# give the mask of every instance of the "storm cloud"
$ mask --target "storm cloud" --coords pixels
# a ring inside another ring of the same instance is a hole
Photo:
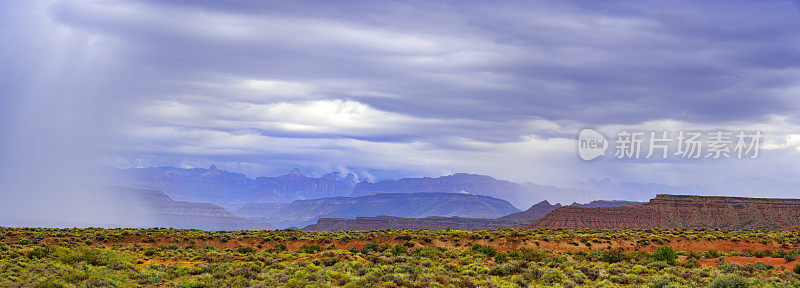
[[[377,177],[434,176],[455,172],[474,172],[522,182],[548,183],[606,177],[621,181],[693,182],[695,176],[751,175],[750,168],[769,175],[778,166],[782,177],[797,177],[798,148],[791,135],[799,135],[800,85],[800,8],[792,1],[750,2],[576,1],[442,2],[214,1],[59,1],[50,3],[14,2],[4,5],[25,15],[2,20],[3,30],[20,41],[6,41],[3,57],[20,63],[0,68],[7,83],[3,105],[12,108],[18,100],[15,85],[37,81],[43,86],[103,84],[90,91],[68,90],[63,99],[81,99],[77,112],[95,104],[90,122],[102,122],[100,144],[104,164],[118,166],[217,166],[252,176],[275,175],[297,166],[313,175],[343,169]],[[759,162],[703,161],[581,162],[576,156],[574,138],[583,127],[594,127],[609,134],[627,127],[646,129],[764,129],[772,148]],[[43,69],[19,60],[45,57],[87,70],[58,70],[48,79],[32,77]],[[42,54],[26,49],[31,43],[45,43],[53,51]],[[41,19],[35,36],[21,34],[21,26],[34,23]],[[26,126],[31,120],[12,118]]]

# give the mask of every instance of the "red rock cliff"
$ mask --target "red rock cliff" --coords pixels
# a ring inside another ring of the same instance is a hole
[[[791,226],[800,225],[800,199],[778,199],[710,196],[659,195],[644,205],[628,207],[600,208],[587,208],[567,206],[554,210],[542,218],[526,226],[526,228],[579,228],[602,229],[633,228],[704,228],[709,227],[739,229],[774,229]]]

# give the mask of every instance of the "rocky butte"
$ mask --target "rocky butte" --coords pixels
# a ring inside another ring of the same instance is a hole
[[[668,195],[660,194],[643,205],[626,207],[608,207],[589,208],[570,206],[561,207],[525,227],[530,228],[575,228],[598,229],[642,228],[718,228],[741,229],[776,229],[800,225],[800,199],[785,199],[676,195]]]

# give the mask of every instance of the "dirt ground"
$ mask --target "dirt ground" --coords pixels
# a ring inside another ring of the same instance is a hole
[[[751,239],[735,241],[721,239],[717,240],[675,238],[669,239],[667,243],[652,243],[645,245],[636,242],[637,239],[616,239],[610,240],[605,243],[583,243],[579,239],[537,240],[533,239],[521,240],[508,237],[491,239],[469,239],[435,238],[429,243],[416,239],[412,240],[416,246],[411,249],[433,247],[438,247],[463,250],[468,249],[474,244],[489,245],[499,250],[520,249],[543,249],[560,252],[569,251],[584,251],[614,249],[622,249],[626,251],[632,251],[638,249],[643,251],[652,252],[662,245],[671,245],[675,250],[684,251],[702,251],[717,250],[722,251],[767,250],[774,251],[781,250],[800,249],[800,246],[783,247],[776,242],[761,243],[761,239]],[[219,249],[246,247],[254,247],[261,250],[271,249],[280,242],[256,238],[242,239],[233,239],[224,242],[218,239],[206,239],[175,237],[162,237],[146,240],[140,236],[127,236],[120,239],[103,242],[94,242],[91,246],[130,246],[134,245],[151,246],[164,246],[173,244],[182,247],[192,246],[198,248],[209,246]],[[396,245],[405,243],[405,240],[394,239],[394,235],[389,235],[366,239],[320,241],[304,240],[291,240],[281,241],[291,250],[297,250],[303,245],[311,244],[326,247],[333,244],[336,249],[347,249],[353,247],[360,249],[366,244],[372,242],[380,244]],[[61,238],[52,237],[41,239],[44,244],[57,245],[65,240]],[[8,243],[14,243],[17,239],[3,239]]]
[[[753,264],[756,262],[763,262],[764,264],[773,266],[778,269],[793,269],[796,265],[800,264],[800,261],[794,260],[796,261],[786,262],[786,260],[782,258],[759,258],[753,257],[735,256],[730,257],[723,257],[707,259],[699,259],[698,262],[703,266],[708,266],[717,267],[719,263],[720,258],[724,259],[726,262],[731,263],[743,265],[748,264]]]

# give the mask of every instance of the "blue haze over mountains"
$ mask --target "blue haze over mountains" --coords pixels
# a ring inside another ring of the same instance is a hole
[[[163,191],[176,200],[213,203],[234,211],[249,203],[288,203],[293,201],[335,197],[354,197],[384,193],[462,193],[488,196],[508,201],[518,209],[524,210],[543,200],[553,203],[586,203],[596,200],[615,200],[646,201],[658,194],[682,194],[743,196],[762,195],[766,197],[777,197],[800,186],[800,182],[790,182],[767,178],[730,178],[718,183],[707,185],[691,185],[673,186],[655,183],[614,183],[606,179],[573,183],[560,187],[538,185],[534,183],[517,183],[493,178],[489,176],[461,173],[439,177],[404,178],[397,180],[384,180],[373,183],[366,181],[359,181],[356,175],[338,172],[325,174],[320,177],[310,177],[295,169],[282,176],[250,178],[243,174],[224,171],[213,165],[209,168],[190,168],[160,167],[117,169],[116,185],[130,187]]]
[[[487,196],[456,193],[432,193],[381,193],[373,195],[354,197],[335,197],[306,200],[299,200],[288,203],[258,203],[248,204],[236,211],[236,215],[262,223],[269,223],[279,228],[295,227],[300,228],[316,223],[319,218],[340,218],[353,219],[357,217],[391,216],[409,218],[422,218],[434,216],[443,217],[463,217],[489,219],[496,219],[519,211],[507,201]]]

